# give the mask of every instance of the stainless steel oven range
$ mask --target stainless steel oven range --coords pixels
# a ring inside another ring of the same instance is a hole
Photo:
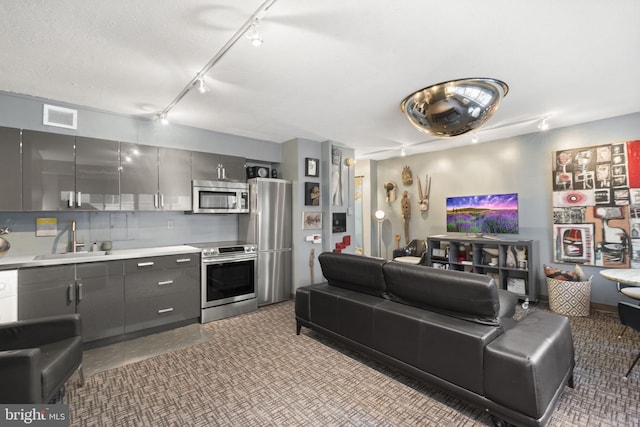
[[[204,323],[253,311],[257,309],[256,287],[256,271],[257,247],[253,244],[241,244],[234,242],[219,242],[217,243],[202,243],[190,245],[202,248],[201,257],[201,323]]]

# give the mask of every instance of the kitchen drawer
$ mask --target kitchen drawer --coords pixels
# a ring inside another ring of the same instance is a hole
[[[200,253],[187,253],[189,254],[170,255],[166,256],[150,257],[130,259],[125,261],[125,274],[142,271],[153,271],[172,268],[181,267],[200,266]]]
[[[76,279],[85,279],[95,277],[101,277],[121,275],[123,274],[123,261],[98,261],[100,262],[82,263],[76,265]]]
[[[164,295],[154,296],[144,299],[132,301],[126,301],[125,306],[125,332],[127,333],[190,319],[194,319],[198,317],[200,313],[200,304],[199,295],[192,292],[185,293],[175,293]]]
[[[200,269],[196,267],[184,268],[167,269],[159,271],[152,271],[136,273],[130,273],[125,275],[125,299],[127,302],[131,300],[144,300],[150,297],[172,294],[192,294],[199,298],[200,288]]]
[[[69,281],[73,282],[75,279],[75,264],[65,264],[61,265],[42,267],[38,267],[22,268],[18,270],[18,286],[46,282],[44,283]]]

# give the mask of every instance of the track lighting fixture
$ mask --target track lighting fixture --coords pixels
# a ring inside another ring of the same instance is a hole
[[[185,86],[182,90],[166,108],[155,115],[155,119],[162,122],[164,124],[168,124],[167,115],[171,110],[191,89],[196,88],[200,93],[204,93],[209,90],[204,81],[204,77],[208,72],[228,51],[244,34],[251,40],[254,46],[259,46],[263,42],[262,38],[258,32],[257,26],[260,19],[264,17],[269,9],[277,0],[266,0],[249,18],[238,30],[231,38]]]
[[[403,145],[401,149],[401,153],[400,153],[402,157],[406,156],[406,145]]]
[[[473,142],[474,144],[479,142],[479,138],[477,134],[473,134],[471,140],[472,144]]]

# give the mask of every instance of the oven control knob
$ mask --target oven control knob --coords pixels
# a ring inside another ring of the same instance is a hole
[[[256,252],[257,248],[255,245],[252,245],[248,247],[248,251],[251,252]]]
[[[205,257],[213,255],[212,254],[212,250],[210,249],[203,249],[202,252],[202,256],[206,256]]]

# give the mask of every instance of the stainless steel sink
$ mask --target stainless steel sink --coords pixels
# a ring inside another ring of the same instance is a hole
[[[51,254],[47,254],[35,256],[33,260],[44,260],[65,259],[82,258],[89,257],[104,256],[106,251],[97,251],[95,252],[78,252],[72,253],[74,252]]]

